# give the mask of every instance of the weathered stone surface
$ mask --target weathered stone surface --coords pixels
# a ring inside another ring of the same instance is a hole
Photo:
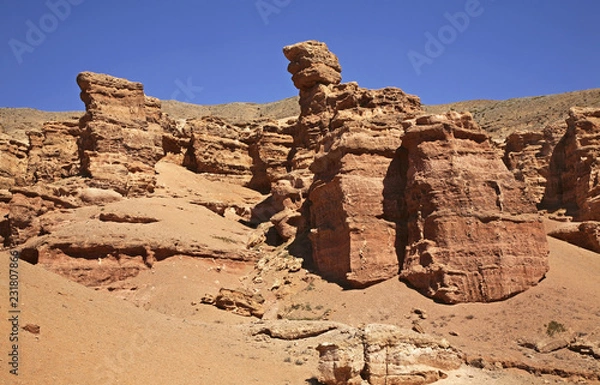
[[[14,139],[10,136],[0,132],[0,189],[9,189],[14,186],[23,186],[28,183],[27,170],[27,144],[18,140]]]
[[[544,229],[533,202],[528,199],[523,183],[516,181],[491,146],[487,134],[480,130],[468,114],[448,113],[445,119],[420,118],[406,130],[401,147],[407,152],[408,164],[404,193],[408,231],[397,236],[405,239],[408,246],[402,265],[401,278],[428,296],[446,303],[501,300],[527,289],[540,281],[548,270],[548,248]]]
[[[99,206],[86,206],[70,210],[47,211],[43,204],[48,201],[32,197],[21,205],[12,205],[10,210],[20,210],[17,217],[31,219],[26,229],[38,229],[36,234],[18,234],[27,241],[20,246],[22,258],[87,286],[97,287],[134,276],[153,265],[155,261],[178,255],[202,258],[217,258],[248,261],[257,259],[256,253],[244,248],[250,230],[238,223],[227,220],[200,206],[192,204],[185,199],[169,198],[131,198]],[[189,228],[196,228],[202,222],[211,224],[203,232],[190,232]],[[13,199],[26,200],[19,193]]]
[[[309,195],[303,214],[305,221],[299,223],[299,231],[308,230],[312,246],[312,257],[318,271],[327,278],[351,287],[363,287],[397,275],[398,271],[398,259],[395,234],[396,216],[387,209],[396,199],[394,189],[385,190],[384,183],[401,141],[403,130],[402,121],[422,112],[419,99],[394,88],[373,91],[360,88],[356,83],[340,84],[338,78],[329,78],[326,71],[322,77],[307,77],[311,81],[301,82],[304,68],[321,69],[325,67],[340,71],[337,59],[324,44],[311,41],[284,48],[284,53],[291,63],[288,69],[294,76],[295,85],[299,88],[301,113],[294,129],[294,146],[290,157],[291,167],[297,174],[297,180],[308,180],[314,175],[312,183],[302,183],[297,192],[302,196]]]
[[[574,340],[569,344],[569,349],[573,351],[577,352],[581,354],[588,355],[600,361],[600,327],[591,332],[584,335],[580,335],[576,336]]]
[[[307,41],[284,47],[283,51],[285,56],[291,62],[288,66],[288,71],[293,75],[292,79],[295,85],[298,89],[305,90],[309,89],[318,84],[339,84],[341,80],[341,67],[336,56],[330,52],[326,44],[318,41]]]
[[[595,252],[600,254],[600,222],[587,221],[579,224],[569,224],[558,228],[550,232],[549,235],[553,237],[573,244],[578,246]]]
[[[215,299],[215,306],[221,309],[243,316],[254,316],[258,318],[262,318],[264,311],[264,298],[258,294],[253,294],[243,290],[236,290],[221,288]]]
[[[207,117],[187,123],[193,126],[190,145],[184,159],[184,166],[193,171],[207,176],[212,175],[221,180],[241,185],[247,185],[252,178],[252,159],[248,153],[248,145],[239,140],[241,133],[239,129],[221,119],[212,117]]]
[[[547,181],[551,156],[556,145],[565,132],[566,126],[556,125],[558,126],[549,126],[542,132],[537,132],[521,131],[512,133],[506,138],[504,156],[503,160],[509,170],[511,170],[518,181],[524,182],[527,188],[527,193],[535,202],[540,203],[543,198]]]
[[[188,147],[182,164],[193,171],[213,180],[218,180],[236,184],[251,188],[263,193],[268,193],[273,182],[287,173],[287,158],[294,139],[275,121],[258,121],[245,124],[236,125],[223,119],[208,116],[203,118],[190,120],[186,124],[191,133]]]
[[[363,339],[363,331],[356,329],[343,330],[338,334],[331,337],[330,341],[319,344],[316,349],[319,352],[318,377],[319,382],[328,385],[364,385],[361,375],[365,365],[365,357]]]
[[[317,348],[320,354],[319,367],[319,381],[325,384],[369,384],[373,385],[394,384],[428,384],[448,376],[444,371],[459,369],[463,361],[462,355],[444,340],[438,340],[430,336],[390,325],[369,324],[363,329],[351,329],[331,333],[331,342],[321,343]]]
[[[598,156],[600,152],[600,109],[575,107],[570,109],[566,132],[553,151],[550,163],[550,173],[542,206],[552,208],[563,207],[570,210],[577,220],[600,220],[600,161]]]
[[[317,336],[332,330],[348,328],[345,325],[329,321],[292,321],[285,320],[281,321],[273,321],[265,322],[252,327],[251,335],[266,334],[273,338],[288,340],[294,340],[313,337]]]
[[[79,126],[79,121],[66,121],[62,122],[46,122],[43,126],[41,132],[29,132],[29,139],[30,143],[27,174],[32,178],[32,183],[43,182],[50,183],[65,178],[76,176],[80,174],[80,157],[78,143],[78,138],[81,134],[81,130]]]
[[[82,131],[81,135],[80,150],[83,155],[82,164],[82,174],[90,178],[89,183],[91,187],[110,188],[124,195],[136,196],[152,192],[155,186],[154,165],[163,155],[162,144],[162,127],[156,122],[160,119],[159,100],[145,97],[142,84],[105,75],[85,72],[78,75],[77,82],[81,89],[81,98],[86,106],[86,114],[81,118],[80,125]]]

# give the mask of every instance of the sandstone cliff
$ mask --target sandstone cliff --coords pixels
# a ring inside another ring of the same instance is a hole
[[[600,172],[600,162],[598,158],[598,152],[600,148],[600,108],[572,108],[569,112],[569,117],[567,121],[567,130],[555,148],[550,161],[549,176],[543,202],[544,206],[550,208],[566,207],[578,220],[600,220],[600,181],[598,176]]]
[[[492,147],[488,135],[479,128],[468,113],[463,115],[453,112],[443,116],[421,116],[406,130],[402,144],[408,159],[405,190],[408,249],[403,262],[401,277],[426,295],[446,303],[501,300],[531,287],[543,278],[548,270],[548,250],[544,228],[533,202],[528,199],[524,184],[515,180]]]
[[[323,43],[309,41],[284,48],[294,83],[299,90],[301,112],[295,127],[291,169],[311,182],[303,212],[315,267],[324,277],[351,287],[363,287],[398,275],[427,295],[444,302],[490,301],[503,299],[536,284],[548,270],[545,234],[533,201],[527,193],[525,184],[516,180],[506,167],[487,134],[480,129],[469,114],[424,115],[418,98],[392,88],[375,91],[362,89],[356,83],[340,84],[340,67],[337,59]]]

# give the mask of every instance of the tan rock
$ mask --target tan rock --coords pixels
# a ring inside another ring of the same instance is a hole
[[[307,41],[284,47],[283,51],[286,58],[291,62],[288,66],[288,71],[293,75],[292,80],[297,88],[303,90],[309,89],[318,84],[339,84],[341,80],[341,69],[337,57],[330,51],[325,43],[314,41]]]
[[[13,210],[21,210],[20,218],[32,218],[26,229],[37,229],[37,233],[19,235],[27,241],[21,245],[23,259],[40,265],[69,279],[91,287],[98,287],[135,276],[141,271],[149,269],[154,263],[176,255],[184,255],[189,257],[227,259],[243,261],[257,260],[256,252],[244,248],[250,230],[241,224],[227,220],[203,207],[189,203],[186,199],[168,198],[131,198],[99,206],[86,206],[70,210],[44,212],[44,200],[38,197],[19,205],[15,204]],[[190,232],[189,229],[197,227],[199,223],[211,223],[203,232]],[[18,194],[14,194],[20,201],[25,199]]]
[[[162,143],[162,127],[156,122],[160,115],[157,111],[158,100],[146,98],[142,84],[105,75],[85,72],[78,75],[77,82],[81,89],[81,98],[86,106],[86,114],[81,118],[80,125],[82,130],[80,149],[83,155],[82,164],[82,175],[90,177],[89,183],[91,187],[111,188],[123,195],[130,196],[143,195],[154,190],[155,180],[153,166],[163,156]]]
[[[327,342],[320,343],[316,348],[319,353],[318,376],[319,382],[328,385],[360,385],[364,384],[361,374],[363,372],[365,364],[365,358],[362,331],[355,329],[351,329],[342,331],[336,334]]]
[[[373,385],[394,384],[428,384],[447,377],[446,371],[458,369],[463,363],[463,355],[450,346],[447,341],[436,339],[430,336],[390,325],[369,324],[362,329],[351,329],[332,332],[329,334],[331,341],[321,343],[317,348],[320,354],[319,365],[319,381],[328,384],[360,384],[365,383]]]
[[[266,322],[253,326],[252,335],[265,334],[273,338],[288,340],[295,340],[313,337],[321,335],[329,331],[348,327],[345,325],[329,321],[294,321],[284,320],[282,321],[272,321]]]
[[[388,206],[393,206],[398,198],[396,188],[386,188],[385,180],[388,175],[403,133],[402,120],[415,117],[416,112],[422,112],[419,99],[398,89],[390,88],[374,91],[361,88],[355,83],[340,84],[337,78],[330,77],[324,67],[341,72],[336,57],[321,43],[311,41],[284,48],[285,55],[290,60],[289,71],[295,75],[294,81],[300,92],[301,113],[294,129],[294,142],[290,166],[299,176],[296,180],[310,180],[310,175],[314,173],[314,180],[310,186],[306,208],[303,212],[306,221],[300,222],[297,233],[309,235],[312,245],[312,258],[320,274],[330,279],[352,287],[363,287],[397,275],[398,271],[395,230],[397,216],[391,215]],[[306,68],[312,69],[307,72],[302,72]],[[323,74],[320,79],[315,73]]]
[[[4,133],[0,133],[0,189],[9,189],[14,186],[23,186],[28,184],[27,169],[27,153],[28,147],[26,143],[19,141]]]
[[[556,238],[595,252],[600,253],[600,222],[587,221],[579,224],[569,224],[558,228],[550,232],[549,235]]]
[[[50,183],[65,178],[76,176],[80,174],[80,160],[78,142],[78,138],[81,134],[81,130],[79,126],[79,121],[73,120],[72,121],[56,122],[45,122],[41,132],[29,132],[29,139],[30,142],[27,173],[32,179],[32,183],[41,182]]]
[[[264,299],[259,295],[250,293],[244,290],[234,290],[222,288],[219,293],[215,298],[215,306],[242,316],[254,316],[261,319],[264,314],[264,305],[263,307]]]

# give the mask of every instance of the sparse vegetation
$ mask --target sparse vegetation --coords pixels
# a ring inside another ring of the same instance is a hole
[[[566,330],[565,326],[563,324],[553,320],[547,325],[546,334],[552,338],[555,334],[565,332]]]
[[[215,235],[211,235],[212,238],[222,241],[226,243],[236,244],[240,242],[228,237]]]

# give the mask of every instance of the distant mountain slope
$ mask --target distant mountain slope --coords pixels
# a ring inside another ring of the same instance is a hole
[[[279,119],[298,116],[299,112],[298,97],[296,96],[275,102],[263,104],[251,103],[234,103],[215,105],[196,105],[172,100],[162,101],[162,110],[174,118],[179,119],[188,118],[197,118],[208,115],[212,115],[237,121],[265,118]]]
[[[474,100],[438,105],[426,105],[425,110],[430,113],[441,113],[451,110],[470,111],[478,123],[495,138],[503,138],[513,131],[521,130],[540,131],[549,124],[564,124],[569,108],[573,106],[600,106],[600,88],[545,96],[517,98],[500,101],[490,100]],[[236,121],[244,121],[263,118],[280,119],[299,115],[298,97],[291,97],[279,101],[265,104],[251,103],[234,103],[215,105],[199,105],[170,100],[161,102],[163,110],[175,119],[185,119],[196,118],[207,115],[212,115]],[[17,139],[27,141],[26,131],[40,130],[43,122],[51,120],[66,120],[81,117],[83,111],[61,112],[48,112],[27,108],[0,108],[0,132],[5,132]]]
[[[569,108],[575,106],[587,107],[600,106],[600,88],[552,95],[509,99],[501,101],[487,100],[481,100],[467,101],[447,104],[426,106],[427,111],[433,113],[442,113],[453,109],[459,111],[470,111],[482,128],[496,138],[504,138],[510,133],[518,130],[535,131],[541,130],[550,124],[563,124],[568,115]]]
[[[57,112],[49,112],[28,108],[0,108],[0,133],[4,132],[10,135],[14,138],[23,141],[28,141],[26,132],[31,131],[39,131],[44,122],[54,120],[69,120],[72,118],[78,119],[84,113],[81,111]]]

